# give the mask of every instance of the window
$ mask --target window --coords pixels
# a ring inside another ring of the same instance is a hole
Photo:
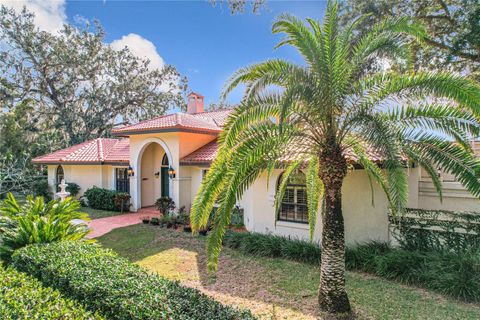
[[[56,170],[55,181],[56,185],[59,185],[62,181],[64,178],[64,171],[62,166],[60,165],[59,165]]]
[[[167,155],[165,154],[162,159],[161,167],[162,165],[162,167],[164,166],[168,167],[169,165],[169,163]]]
[[[116,168],[115,171],[115,186],[117,191],[129,193],[129,184],[130,186],[128,175],[128,168]]]
[[[306,192],[306,179],[304,174],[300,171],[290,175],[280,207],[277,217],[279,221],[286,221],[304,223],[308,223],[307,193]],[[277,186],[277,190],[281,182],[282,176],[280,176]]]

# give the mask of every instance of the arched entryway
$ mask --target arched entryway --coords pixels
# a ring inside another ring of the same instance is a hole
[[[170,196],[170,183],[168,175],[169,160],[167,154],[160,144],[153,142],[145,147],[141,156],[140,167],[140,184],[141,206],[142,207],[154,206],[156,200],[162,196]]]

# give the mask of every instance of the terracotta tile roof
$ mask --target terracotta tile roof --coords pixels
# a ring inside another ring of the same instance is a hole
[[[216,134],[220,132],[231,110],[224,110],[220,111],[206,112],[194,114],[178,113],[162,116],[152,119],[140,122],[136,124],[119,128],[112,130],[112,133],[116,135],[125,135],[167,131],[186,131],[201,132],[214,133]]]
[[[209,164],[215,159],[217,152],[218,148],[218,144],[216,140],[215,140],[203,146],[181,159],[180,162],[181,165],[202,164]]]
[[[215,140],[200,148],[181,159],[180,162],[181,165],[194,165],[198,164],[202,165],[211,163],[215,158],[217,153],[218,145],[217,141]],[[307,147],[303,146],[296,145],[292,145],[279,160],[286,163],[298,159],[299,155],[303,152],[307,151]],[[368,156],[372,161],[377,162],[382,162],[383,157],[372,149],[367,149],[366,152]],[[358,159],[351,150],[348,150],[344,153],[350,163],[355,163]]]
[[[91,164],[124,163],[128,164],[129,160],[129,139],[119,139],[99,138],[97,139],[91,140],[42,156],[33,159],[32,162],[38,164],[54,164],[58,163],[71,164]]]

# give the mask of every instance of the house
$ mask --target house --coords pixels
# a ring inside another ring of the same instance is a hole
[[[153,205],[158,197],[170,196],[178,206],[190,207],[203,178],[215,156],[218,148],[216,140],[231,110],[204,112],[204,96],[192,92],[188,97],[187,112],[166,115],[112,130],[117,139],[101,138],[89,141],[34,159],[34,163],[48,166],[48,179],[51,186],[59,183],[64,177],[67,182],[74,182],[80,185],[81,193],[94,186],[130,192],[133,211]],[[282,170],[276,169],[268,180],[266,174],[262,174],[245,193],[239,204],[244,210],[244,221],[247,229],[251,231],[273,233],[286,236],[293,236],[308,239],[305,176],[301,173],[291,178],[279,213],[274,210],[275,193]],[[378,185],[373,184],[373,193],[366,173],[360,167],[349,171],[344,184],[342,202],[345,220],[346,240],[349,244],[371,240],[388,241],[389,237],[386,197]],[[432,183],[419,167],[408,168],[410,194],[408,206],[414,208],[480,211],[480,202],[451,177],[444,175],[444,200],[440,202]],[[321,223],[317,223],[315,235],[318,240],[321,234]],[[350,163],[355,163],[355,159],[349,158]],[[480,149],[480,144],[475,144],[476,148]]]

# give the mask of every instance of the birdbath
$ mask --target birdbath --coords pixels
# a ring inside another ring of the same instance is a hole
[[[66,187],[69,185],[65,183],[65,179],[62,179],[60,185],[59,183],[60,191],[61,192],[56,193],[56,196],[60,198],[63,202],[66,198],[66,197],[70,196],[70,192],[68,192],[66,191]]]

